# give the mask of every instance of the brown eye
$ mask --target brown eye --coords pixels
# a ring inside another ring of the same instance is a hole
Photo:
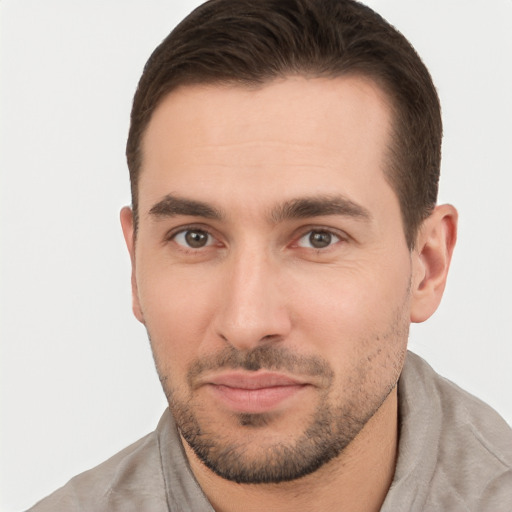
[[[199,249],[207,246],[212,244],[212,239],[211,235],[207,232],[202,230],[194,229],[190,229],[179,232],[173,238],[176,243],[185,247],[195,249]]]
[[[301,247],[317,249],[322,249],[328,247],[334,243],[340,241],[340,238],[336,235],[328,231],[320,230],[314,230],[307,233],[299,239],[298,244]]]
[[[309,237],[310,242],[312,247],[318,248],[322,248],[326,247],[330,245],[332,240],[332,234],[325,232],[312,232]]]

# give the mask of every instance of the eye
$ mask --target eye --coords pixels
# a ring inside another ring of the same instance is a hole
[[[341,241],[341,238],[333,233],[325,230],[312,230],[305,234],[298,240],[297,245],[301,247],[317,249],[323,249],[332,245],[337,242]]]
[[[187,248],[198,249],[208,246],[213,244],[214,238],[206,231],[198,229],[188,229],[179,232],[175,234],[172,238],[177,244]]]

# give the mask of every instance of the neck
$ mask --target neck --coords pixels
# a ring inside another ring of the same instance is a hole
[[[309,475],[294,481],[275,484],[239,484],[223,479],[210,470],[198,459],[185,441],[183,443],[193,473],[216,512],[248,512],[266,510],[274,510],[299,512],[315,510],[347,512],[379,512],[392,481],[395,468],[397,448],[397,393],[395,388],[375,414],[356,437],[339,456]]]

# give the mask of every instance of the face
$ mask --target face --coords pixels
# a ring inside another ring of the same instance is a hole
[[[188,446],[214,473],[238,482],[255,483],[288,481],[312,472],[345,450],[394,389],[404,361],[410,316],[411,258],[405,240],[398,200],[384,176],[391,119],[386,97],[375,85],[360,78],[308,79],[297,77],[273,82],[255,90],[236,86],[186,86],[171,93],[156,109],[143,140],[143,163],[139,186],[140,217],[136,245],[131,240],[130,212],[123,212],[123,223],[133,261],[134,312],[147,328],[160,379],[179,429]]]

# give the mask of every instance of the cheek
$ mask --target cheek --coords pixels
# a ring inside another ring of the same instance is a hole
[[[408,279],[388,275],[377,283],[374,274],[362,272],[339,272],[319,280],[318,275],[309,284],[309,293],[302,296],[299,302],[301,310],[297,310],[297,318],[301,318],[300,342],[304,350],[311,349],[313,345],[317,355],[321,356],[329,362],[336,376],[331,399],[333,404],[352,403],[361,408],[361,402],[377,407],[396,383],[403,365],[407,345],[409,320],[407,311],[408,291]]]
[[[157,364],[164,374],[172,370],[173,375],[184,373],[191,362],[197,358],[201,351],[207,337],[208,330],[215,308],[215,284],[210,280],[185,273],[171,267],[155,270],[154,266],[152,271],[146,271],[138,277],[139,300],[146,327],[151,340],[151,345]]]
[[[328,352],[338,352],[340,356],[349,360],[359,353],[364,354],[370,349],[369,344],[378,344],[386,336],[389,343],[389,331],[399,324],[403,324],[403,317],[407,316],[409,279],[409,263],[407,259],[393,265],[384,265],[381,259],[378,265],[373,266],[369,264],[353,265],[342,268],[328,268],[314,274],[305,274],[294,283],[295,318],[316,342],[321,350]]]

